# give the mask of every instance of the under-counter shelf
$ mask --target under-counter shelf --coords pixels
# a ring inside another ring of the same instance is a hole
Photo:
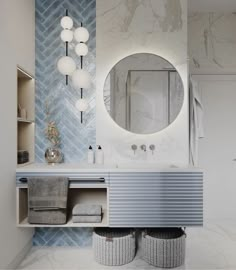
[[[102,221],[101,223],[73,223],[72,221],[72,217],[70,216],[66,224],[58,225],[39,224],[29,224],[28,222],[28,218],[26,217],[22,222],[17,225],[19,227],[107,227],[108,225],[108,217],[107,210],[103,210],[103,214]]]
[[[109,189],[106,184],[76,184],[71,183],[68,193],[68,220],[66,224],[59,225],[37,224],[28,224],[28,189],[27,184],[23,184],[17,187],[17,226],[20,227],[105,227],[109,226],[108,217],[109,216],[108,212],[108,197]],[[78,203],[85,204],[95,204],[102,205],[102,223],[73,223],[71,215],[73,207]]]

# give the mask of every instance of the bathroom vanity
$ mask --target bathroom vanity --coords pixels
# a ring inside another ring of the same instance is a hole
[[[106,166],[90,165],[76,165],[64,164],[52,166],[45,164],[34,164],[16,169],[17,189],[17,225],[20,227],[172,227],[203,226],[203,171],[197,168],[173,168],[153,166],[146,167],[122,165],[112,165]],[[78,203],[94,204],[94,203],[102,205],[103,211],[102,223],[72,223],[69,215],[67,224],[61,225],[41,225],[29,224],[27,219],[28,215],[28,200],[27,183],[22,183],[19,179],[34,176],[66,176],[70,179],[68,198],[68,205],[69,213],[71,213],[73,206]]]

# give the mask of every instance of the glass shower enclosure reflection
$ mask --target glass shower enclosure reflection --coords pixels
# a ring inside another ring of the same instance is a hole
[[[176,119],[176,110],[179,106],[180,101],[182,106],[182,100],[180,96],[183,91],[181,88],[182,84],[179,74],[174,70],[130,70],[127,75],[126,88],[126,95],[124,112],[125,116],[125,128],[131,132],[140,134],[144,133],[151,133],[155,130],[162,130]]]

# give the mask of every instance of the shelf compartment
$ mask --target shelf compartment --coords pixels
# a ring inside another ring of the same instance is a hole
[[[28,73],[21,68],[17,66],[17,103],[16,105],[18,109],[17,118],[16,123],[17,121],[17,151],[24,150],[29,152],[29,161],[22,164],[18,164],[18,168],[34,162],[34,148],[35,126],[35,81],[33,77]],[[26,110],[26,115],[20,115],[20,108]]]
[[[26,163],[32,163],[34,160],[34,142],[35,124],[33,123],[18,122],[17,126],[18,131],[17,144],[17,151],[21,150],[25,150],[29,152],[29,162]],[[27,164],[25,163],[23,164],[17,164],[21,166]]]
[[[17,106],[21,105],[21,108],[25,108],[27,113],[27,115],[26,119],[31,121],[35,119],[35,81],[33,77],[26,72],[21,69],[22,68],[17,68]],[[20,115],[17,116],[20,117]]]
[[[26,185],[21,187],[17,187],[17,226],[20,227],[105,227],[109,226],[108,218],[109,214],[108,207],[108,197],[109,189],[105,187],[94,187],[88,188],[88,186],[80,186],[80,188],[69,188],[68,195],[68,220],[66,224],[60,225],[36,224],[28,224],[28,189]],[[90,204],[95,204],[102,205],[102,223],[73,223],[71,214],[73,208],[77,203]]]

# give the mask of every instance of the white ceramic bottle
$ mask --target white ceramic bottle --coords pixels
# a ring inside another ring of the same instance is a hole
[[[98,145],[96,152],[96,163],[99,164],[103,164],[104,162],[104,154],[102,149],[100,145]]]
[[[88,164],[93,164],[94,162],[94,154],[92,146],[90,144],[88,151]]]

